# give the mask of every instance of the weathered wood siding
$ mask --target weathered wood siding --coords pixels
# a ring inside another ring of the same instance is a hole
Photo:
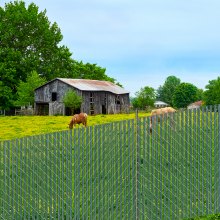
[[[90,97],[91,93],[93,93],[94,99],[94,114],[104,114],[103,110],[103,106],[106,110],[105,114],[109,114],[124,113],[128,113],[129,111],[129,107],[130,103],[129,96],[128,94],[118,95],[108,92],[83,92],[82,95],[83,99],[82,108],[81,106],[82,111],[88,113],[86,114],[91,114],[90,109],[91,102],[90,101]],[[121,104],[117,104],[117,98],[119,99],[120,103]]]
[[[45,102],[47,103],[52,102],[52,93],[57,93],[57,102],[64,102],[62,101],[65,94],[69,89],[72,89],[76,91],[79,96],[80,94],[81,96],[82,92],[58,80],[56,80],[43,86],[37,90],[35,92],[35,102]]]
[[[89,114],[113,114],[123,112],[129,112],[129,107],[130,103],[129,98],[129,94],[116,95],[110,92],[103,91],[96,91],[98,92],[90,91],[81,91],[72,87],[69,85],[58,80],[55,80],[35,90],[35,104],[36,114],[40,114],[42,112],[47,112],[42,110],[42,104],[49,104],[49,115],[57,115],[55,114],[65,115],[65,107],[63,102],[63,98],[66,92],[70,89],[74,90],[79,96],[82,96],[83,100],[80,111]],[[56,100],[53,100],[53,95],[56,95]]]
[[[66,92],[70,89],[74,90],[79,95],[81,95],[81,91],[78,90],[58,80],[56,80],[43,86],[35,91],[35,108],[36,114],[41,114],[42,111],[39,111],[40,105],[40,104],[44,103],[48,103],[49,105],[49,115],[65,115],[65,107],[63,102],[63,98]],[[56,93],[56,99],[54,102],[52,99],[52,94],[55,93]]]

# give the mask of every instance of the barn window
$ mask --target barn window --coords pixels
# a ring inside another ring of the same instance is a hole
[[[90,95],[90,103],[94,103],[94,93],[91,92]]]
[[[107,104],[107,94],[105,92],[104,103],[106,106]]]
[[[116,99],[115,101],[117,105],[120,105],[121,104],[119,94],[118,96],[117,94]]]
[[[56,92],[52,92],[52,101],[56,101],[57,99],[57,93]]]
[[[90,114],[93,115],[94,115],[94,93],[91,92],[90,95]]]

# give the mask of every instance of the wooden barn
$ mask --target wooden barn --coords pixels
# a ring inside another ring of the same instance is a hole
[[[129,92],[118,86],[108,81],[91,80],[83,79],[73,79],[61,78],[57,78],[35,89],[35,114],[40,115],[70,115],[70,110],[64,106],[63,99],[66,92],[70,89],[74,90],[78,95],[82,97],[83,101],[79,110],[78,108],[75,113],[84,112],[90,115],[103,114],[112,114],[124,112],[128,112],[130,103],[129,96]]]

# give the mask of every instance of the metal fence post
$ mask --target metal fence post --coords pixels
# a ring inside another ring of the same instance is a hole
[[[135,160],[136,164],[136,168],[135,179],[136,177],[135,183],[136,181],[135,187],[136,187],[135,191],[136,195],[135,194],[136,198],[135,206],[136,214],[136,220],[138,220],[138,156],[139,140],[138,136],[139,128],[139,122],[138,113],[138,109],[136,109],[135,117],[136,121],[135,137],[136,141],[135,139],[135,149],[136,159],[135,157],[136,161]]]
[[[218,183],[220,182],[220,103],[218,106],[217,112],[218,110],[218,131],[217,129],[218,133],[217,134],[218,138],[217,142],[218,142],[217,146],[216,146],[218,150],[218,160],[217,165],[218,163],[217,171],[216,171],[218,174]],[[218,197],[217,206],[217,210],[215,211],[220,212],[220,200],[219,196]],[[220,184],[218,184],[218,189],[217,196],[218,194],[219,195],[220,191]]]

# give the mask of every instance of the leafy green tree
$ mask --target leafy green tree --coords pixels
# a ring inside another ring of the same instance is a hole
[[[79,109],[82,103],[82,97],[77,95],[75,91],[71,90],[68,90],[66,94],[64,95],[63,100],[65,107],[67,107],[71,109],[71,113],[73,116],[74,110]]]
[[[197,96],[198,100],[203,100],[204,93],[203,89],[197,89]]]
[[[173,99],[174,92],[176,88],[180,83],[181,82],[180,79],[174,76],[168,76],[165,81],[164,85],[159,87],[157,91],[157,99],[165,102],[172,106],[174,106]]]
[[[28,75],[26,82],[20,81],[17,89],[18,99],[15,101],[15,105],[19,106],[23,106],[32,105],[33,107],[34,101],[34,90],[38,87],[46,83],[46,79],[39,76],[37,72],[35,71],[31,72],[31,75]]]
[[[56,22],[51,23],[46,15],[46,10],[42,11],[33,3],[26,6],[24,1],[16,0],[13,2],[6,3],[4,7],[0,7],[0,81],[2,82],[0,85],[0,107],[4,108],[8,108],[15,103],[18,85],[20,81],[25,82],[28,75],[33,71],[35,71],[48,80],[58,77],[92,79],[107,80],[115,83],[115,79],[108,77],[105,73],[105,69],[97,66],[96,64],[85,64],[75,61],[71,58],[72,54],[67,47],[61,44],[63,37],[59,28]]]
[[[138,98],[136,97],[132,97],[131,99],[130,97],[130,101],[134,109],[135,109],[139,108],[138,103]]]
[[[15,1],[13,2],[6,3],[4,8],[0,7],[0,79],[2,82],[2,90],[10,92],[11,95],[5,97],[5,101],[0,98],[0,105],[5,107],[7,103],[13,103],[12,99],[16,100],[16,94],[19,81],[25,81],[29,73],[30,73],[34,70],[38,72],[41,76],[49,80],[58,76],[64,76],[73,71],[73,61],[71,58],[71,54],[65,46],[59,45],[63,37],[56,23],[51,24],[46,16],[46,10],[42,12],[38,12],[38,7],[33,3],[26,7],[25,3],[22,1]]]
[[[204,92],[204,100],[206,105],[211,105],[220,104],[220,77],[219,77],[215,80],[210,80],[208,85],[206,85],[206,90]]]
[[[163,87],[160,85],[156,91],[156,99],[159,100],[163,100],[164,99],[163,96]]]
[[[13,99],[12,89],[8,86],[3,83],[5,82],[0,81],[0,109],[4,109],[8,110],[13,104],[11,100]]]
[[[173,103],[175,107],[180,108],[186,108],[189,104],[198,100],[198,95],[197,97],[198,91],[197,87],[192,84],[188,83],[181,83],[180,85],[176,87],[173,97]]]
[[[145,108],[150,106],[154,106],[155,99],[156,97],[155,91],[152,87],[144,86],[146,87],[139,89],[141,90],[135,93],[136,97],[132,99],[132,104],[134,108],[136,108],[145,109]]]
[[[114,83],[116,79],[108,77],[105,73],[107,69],[97,66],[97,64],[92,64],[88,63],[84,64],[82,61],[78,62],[79,61],[74,61],[74,67],[73,78],[89,79],[98,80],[103,80],[110,81]]]
[[[74,59],[73,72],[69,73],[68,77],[71,78],[88,79],[96,80],[100,80],[109,81],[118,85],[122,87],[122,85],[113,78],[110,77],[106,75],[106,69],[101,67],[97,66],[97,64],[84,63],[81,61],[79,62],[75,60]]]

